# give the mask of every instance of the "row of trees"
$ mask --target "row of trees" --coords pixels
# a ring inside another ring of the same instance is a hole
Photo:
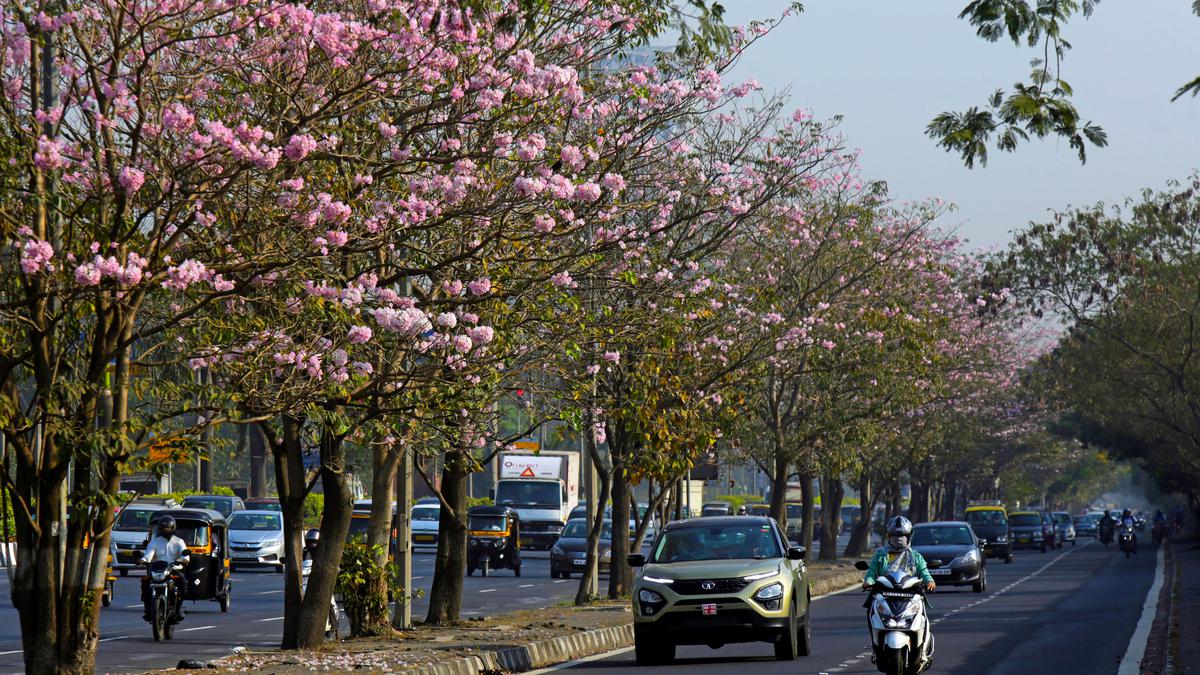
[[[4,496],[12,501],[19,555],[12,590],[30,672],[91,672],[97,642],[100,590],[120,478],[134,471],[165,471],[146,451],[154,444],[191,456],[206,431],[219,424],[243,424],[270,450],[287,533],[283,647],[319,645],[344,549],[322,545],[303,593],[300,568],[305,499],[319,480],[324,494],[322,540],[344,541],[353,508],[345,471],[347,442],[368,448],[373,460],[372,568],[385,569],[392,488],[403,451],[440,456],[441,532],[428,623],[457,621],[464,569],[468,477],[514,439],[500,433],[498,402],[518,388],[538,392],[532,423],[564,419],[582,434],[614,510],[612,597],[626,593],[631,573],[624,560],[632,485],[651,480],[655,507],[701,453],[721,443],[759,461],[773,478],[773,515],[786,521],[780,485],[820,475],[834,504],[847,476],[872,500],[898,496],[898,477],[906,472],[932,490],[945,482],[944,457],[973,462],[953,432],[987,419],[999,444],[1023,418],[1003,391],[1024,359],[1014,313],[995,307],[1007,291],[982,287],[980,266],[934,226],[944,206],[892,204],[881,185],[862,180],[836,129],[724,75],[771,23],[725,30],[700,2],[693,18],[662,0],[597,3],[389,0],[289,3],[117,0],[105,3],[5,4],[0,35],[0,266],[0,425],[5,443]],[[654,56],[639,48],[678,19],[684,21],[687,48]],[[318,450],[320,469],[306,473],[302,455]]]

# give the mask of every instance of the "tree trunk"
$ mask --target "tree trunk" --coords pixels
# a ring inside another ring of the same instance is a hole
[[[267,447],[261,430],[258,425],[242,425],[242,433],[247,436],[250,462],[250,478],[248,494],[254,498],[262,498],[267,496]]]
[[[841,507],[844,495],[844,485],[840,479],[832,475],[825,475],[821,480],[822,504],[823,502],[822,520],[823,524],[819,559],[826,560],[837,560],[837,540],[842,526]]]
[[[467,484],[469,476],[469,468],[464,449],[456,448],[446,454],[442,467],[440,492],[443,500],[439,523],[440,536],[430,594],[430,603],[426,621],[426,625],[447,625],[459,621],[466,565],[467,511]]]
[[[786,502],[787,482],[789,474],[787,458],[783,454],[782,449],[776,448],[774,458],[774,472],[769,478],[771,482],[771,492],[770,511],[771,515],[778,523],[780,527],[786,532],[787,528],[787,517]]]
[[[364,626],[369,633],[374,634],[377,628],[389,626],[389,617],[386,610],[388,606],[387,600],[388,586],[386,573],[395,541],[395,516],[398,510],[407,506],[397,504],[395,498],[396,477],[399,464],[400,454],[381,444],[375,444],[373,454],[374,473],[372,481],[372,498],[370,520],[368,527],[366,544],[375,552],[376,575],[367,581],[372,593],[383,599],[381,603],[367,605],[383,607],[385,611],[380,616],[364,616]]]
[[[302,418],[287,416],[281,420],[282,434],[278,435],[265,423],[258,425],[257,433],[261,434],[272,453],[277,486],[282,512],[284,531],[284,616],[281,645],[282,649],[297,649],[297,629],[302,598],[302,572],[305,524],[304,503],[307,491],[303,466],[301,433],[304,422]]]
[[[610,435],[610,455],[612,459],[612,472],[611,483],[612,508],[611,525],[612,529],[610,573],[608,598],[615,599],[627,596],[632,582],[632,570],[626,561],[629,550],[629,486],[626,468],[626,452],[619,439],[615,443]]]
[[[348,533],[353,507],[353,499],[347,478],[343,438],[326,422],[320,439],[320,478],[324,495],[324,510],[320,523],[321,542],[318,546],[300,607],[300,616],[296,626],[296,644],[299,649],[315,649],[323,643],[326,624]]]
[[[869,476],[863,476],[860,480],[858,486],[861,508],[859,520],[854,524],[851,535],[843,554],[846,557],[855,558],[865,554],[869,551],[873,512],[878,498]]]
[[[599,566],[599,547],[604,519],[604,506],[609,500],[612,484],[610,472],[603,467],[593,439],[589,444],[589,461],[593,461],[593,467],[600,485],[600,491],[598,496],[589,495],[589,501],[595,499],[596,508],[594,521],[590,525],[587,540],[587,553],[586,563],[574,601],[576,606],[588,604],[595,597],[599,597],[599,589],[591,586],[592,570]],[[590,436],[591,424],[584,426]]]
[[[907,518],[915,524],[929,521],[930,494],[931,488],[930,484],[926,481],[914,478],[911,482],[910,486],[911,494],[910,505]]]
[[[812,484],[814,475],[807,471],[801,471],[799,475],[802,493],[802,518],[801,545],[808,551],[812,550],[814,526],[814,498]]]

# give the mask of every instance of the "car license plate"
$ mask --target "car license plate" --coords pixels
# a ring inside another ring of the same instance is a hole
[[[257,554],[253,553],[234,553],[233,557],[237,559],[257,559]]]
[[[573,565],[580,566],[586,565],[586,559],[575,559],[572,561]]]
[[[717,615],[717,605],[714,603],[707,603],[705,604],[701,604],[700,608],[702,615],[707,616]]]
[[[940,568],[936,569],[930,569],[929,571],[931,575],[948,575],[952,573],[952,570],[949,568]]]
[[[1018,541],[1024,543],[1028,543],[1030,540],[1030,538],[1026,536],[1018,537]]]

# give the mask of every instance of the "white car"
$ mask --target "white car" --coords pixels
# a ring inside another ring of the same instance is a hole
[[[143,554],[143,548],[150,533],[150,522],[155,513],[168,507],[162,504],[149,504],[133,502],[123,508],[117,516],[112,531],[110,548],[113,555],[113,568],[126,576],[131,569],[135,569]]]
[[[233,513],[228,521],[230,553],[232,558],[230,566],[231,572],[238,567],[259,566],[266,566],[275,568],[277,572],[283,573],[284,539],[282,516],[281,512],[261,510],[244,510]]]
[[[432,548],[437,549],[439,537],[440,503],[424,503],[413,506],[411,512],[412,545],[414,549]]]

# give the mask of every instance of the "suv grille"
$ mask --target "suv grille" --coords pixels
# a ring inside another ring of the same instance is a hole
[[[671,585],[671,589],[680,595],[702,595],[728,593],[736,593],[746,587],[749,582],[741,578],[726,578],[720,579],[678,580]],[[713,588],[703,588],[708,584],[712,584]]]

